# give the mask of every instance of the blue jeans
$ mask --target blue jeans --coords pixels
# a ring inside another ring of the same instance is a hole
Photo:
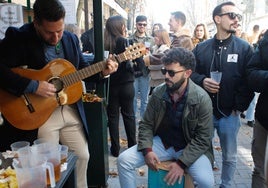
[[[137,145],[125,150],[125,151],[119,155],[117,163],[118,167],[119,177],[121,188],[137,188],[136,181],[136,169],[146,164],[143,157],[142,152],[137,151]],[[192,177],[198,188],[212,188],[214,185],[214,177],[211,164],[208,158],[204,155],[201,155],[187,170]],[[160,161],[164,161],[168,160],[177,159],[182,154],[183,150],[181,150],[176,152],[173,148],[165,149],[160,138],[156,135],[153,139],[153,145],[152,150],[158,157]]]
[[[137,106],[137,100],[139,93],[140,95],[140,114],[138,114],[142,117],[145,111],[148,101],[148,97],[150,89],[149,83],[150,81],[150,77],[148,76],[142,76],[135,78],[134,86],[135,90],[134,105],[134,111],[137,118],[138,113]]]
[[[253,133],[252,150],[251,148],[254,165],[254,168],[252,176],[252,188],[266,188],[268,185],[265,180],[265,166],[266,164],[266,169],[267,171],[268,157],[268,149],[266,149],[267,145],[267,140],[268,132],[257,120],[253,128]],[[266,170],[266,178],[267,176],[268,170],[267,172]]]
[[[237,136],[240,126],[241,126],[240,121],[240,116],[238,115],[234,115],[233,113],[227,117],[223,117],[219,119],[214,118],[213,116],[214,122],[214,127],[216,130],[220,140],[220,143],[222,151],[222,168],[221,179],[221,183],[220,187],[223,188],[231,188],[231,182],[233,178],[236,169],[237,157]]]
[[[254,98],[252,100],[246,112],[246,116],[245,119],[249,121],[254,121],[255,119],[255,109],[259,95],[260,94],[255,92]]]

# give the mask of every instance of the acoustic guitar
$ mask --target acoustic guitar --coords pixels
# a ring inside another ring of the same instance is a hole
[[[48,63],[43,69],[39,70],[17,68],[13,68],[12,71],[22,76],[33,80],[46,81],[53,84],[57,89],[55,96],[46,98],[32,93],[23,94],[22,96],[18,97],[7,92],[0,88],[0,110],[5,118],[16,128],[24,130],[32,130],[38,128],[43,125],[57,107],[64,105],[72,104],[78,101],[82,95],[83,89],[81,80],[100,72],[106,68],[106,62],[104,61],[93,64],[78,71],[68,60],[58,58],[60,59],[55,59]],[[132,60],[145,55],[146,51],[145,46],[141,43],[137,43],[130,46],[122,53],[117,55],[113,55],[113,59],[120,63],[127,60]]]

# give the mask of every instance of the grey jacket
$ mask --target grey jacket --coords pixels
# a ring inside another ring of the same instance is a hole
[[[190,166],[203,154],[207,155],[212,164],[213,160],[212,139],[213,135],[212,103],[210,98],[206,92],[202,88],[195,84],[189,79],[188,88],[188,94],[183,112],[182,126],[185,139],[188,145],[184,148],[183,153],[179,158],[180,161],[184,163],[188,167]],[[153,93],[150,98],[148,103],[147,108],[142,119],[139,123],[138,148],[139,151],[146,148],[152,148],[153,142],[153,137],[156,136],[156,132],[162,120],[166,110],[166,101],[163,100],[163,96],[166,91],[166,84],[162,84],[155,88]]]

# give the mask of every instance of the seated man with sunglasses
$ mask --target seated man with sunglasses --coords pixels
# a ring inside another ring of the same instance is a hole
[[[198,188],[212,188],[214,185],[214,178],[212,168],[213,157],[212,148],[213,127],[212,118],[212,103],[207,93],[200,87],[192,82],[189,78],[195,67],[195,58],[192,52],[184,48],[173,48],[161,58],[164,65],[162,72],[165,76],[165,82],[154,89],[149,101],[143,117],[139,123],[139,127],[138,144],[128,149],[119,155],[117,163],[121,188],[136,188],[136,173],[135,169],[145,164],[152,170],[158,170],[158,166],[162,161],[173,160],[175,161],[168,165],[169,172],[164,179],[168,185],[173,185],[182,179],[185,171],[191,175]]]
[[[222,166],[221,181],[220,188],[233,188],[232,181],[236,169],[237,157],[237,136],[240,126],[240,114],[247,109],[254,95],[254,94],[248,87],[246,73],[246,67],[253,53],[253,50],[247,42],[242,39],[235,36],[234,34],[242,17],[234,3],[230,2],[224,2],[214,8],[213,15],[213,20],[217,28],[217,32],[214,37],[198,44],[193,51],[196,58],[196,71],[191,75],[191,79],[197,84],[205,89],[210,96],[213,104],[213,120],[214,126],[220,139],[220,143],[222,151]],[[215,71],[221,73],[221,81],[217,82],[211,78],[210,74]]]

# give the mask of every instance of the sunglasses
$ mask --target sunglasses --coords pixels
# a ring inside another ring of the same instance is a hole
[[[140,26],[146,27],[148,25],[145,23],[137,23],[139,27]]]
[[[229,15],[227,16],[232,20],[233,20],[237,17],[240,22],[242,19],[242,15],[234,13],[235,12],[229,12],[225,13],[219,14],[219,16]]]
[[[164,68],[162,68],[161,71],[163,75],[166,75],[167,72],[170,77],[174,77],[175,75],[175,74],[186,71],[184,70],[177,71],[171,70],[167,70]]]

